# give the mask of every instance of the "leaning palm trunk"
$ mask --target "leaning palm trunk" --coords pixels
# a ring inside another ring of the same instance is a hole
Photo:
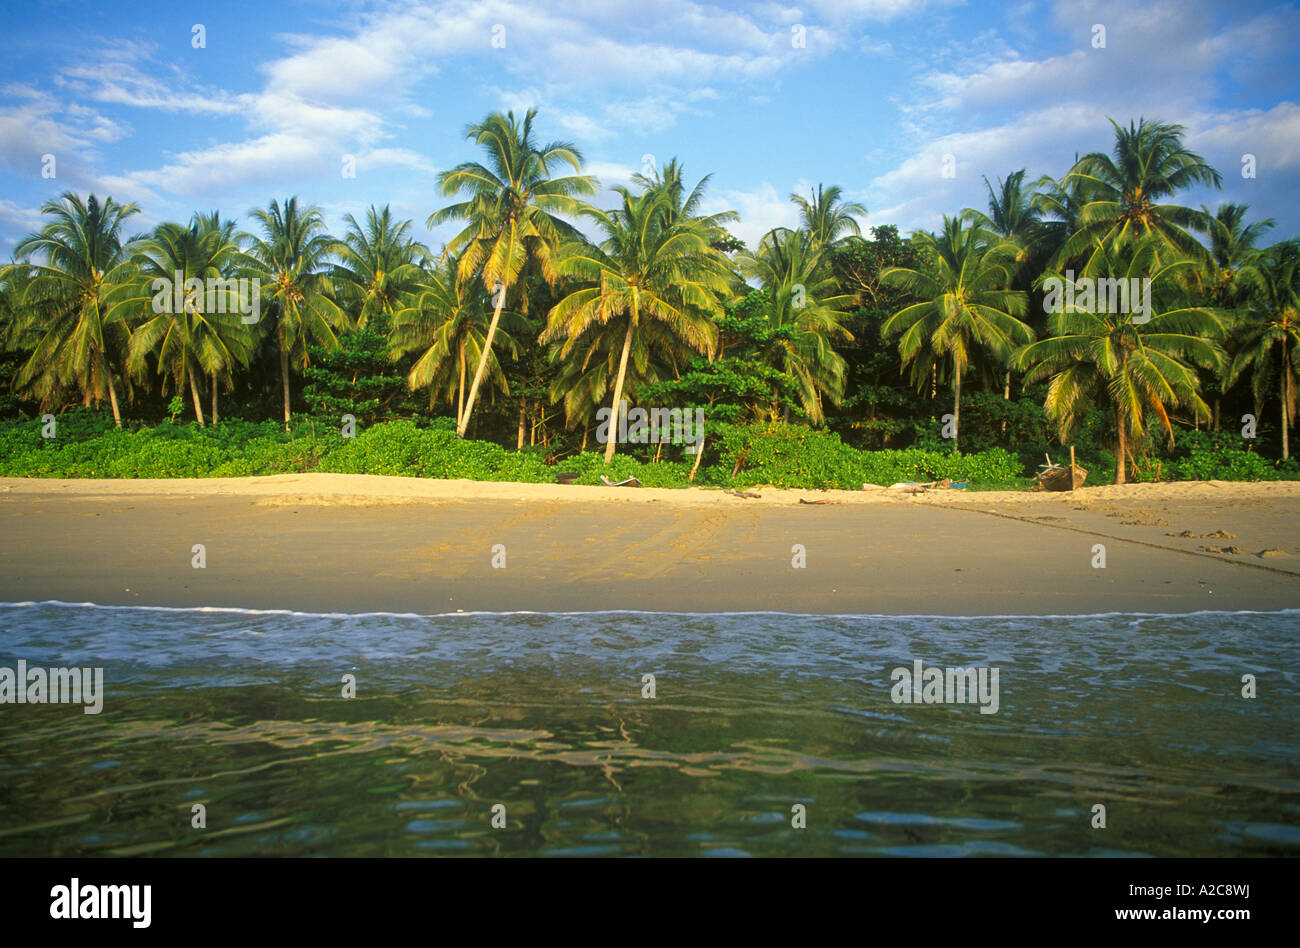
[[[212,374],[212,390],[211,397],[212,401],[211,418],[213,424],[216,425],[218,420],[218,380],[215,370]]]
[[[616,430],[625,380],[626,371],[637,315],[637,306],[634,302],[622,350],[613,398],[613,408],[610,419],[610,427],[607,439],[605,455],[605,464],[609,463],[614,455],[617,439]]]
[[[485,340],[483,349],[466,401],[463,413],[458,420],[457,437],[464,437],[474,406],[478,390],[485,372],[491,349],[505,300],[505,293],[502,289],[498,294],[493,316]]]
[[[205,427],[205,423],[203,415],[200,395],[195,374],[192,370],[187,370],[192,398],[194,406],[197,421],[201,427]]]

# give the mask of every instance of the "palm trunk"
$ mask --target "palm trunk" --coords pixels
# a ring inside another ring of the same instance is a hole
[[[498,299],[481,354],[466,402],[463,413],[458,421],[457,436],[464,437],[474,406],[479,388],[484,374],[494,338],[504,304],[505,291],[498,293]]]
[[[614,455],[617,438],[617,428],[628,360],[638,313],[638,309],[634,290],[633,306],[628,325],[622,350],[613,398],[613,409],[610,420],[610,429],[606,444],[605,463],[609,463]]]
[[[212,401],[211,420],[214,426],[218,423],[218,381],[216,372],[212,372]]]
[[[702,459],[704,451],[706,436],[701,432],[700,440],[698,446],[698,451],[687,481],[693,482]]]
[[[1281,422],[1282,456],[1284,460],[1289,458],[1289,443],[1288,420],[1290,401],[1290,387],[1291,375],[1287,361],[1286,340],[1284,336],[1281,346],[1282,350],[1281,391]]]
[[[466,365],[465,360],[465,340],[462,336],[459,346],[459,376],[457,400],[457,417],[458,423],[464,412],[465,384]]]
[[[1005,373],[1004,380],[1004,401],[1010,401],[1011,395],[1011,374],[1009,370]],[[1001,433],[1005,436],[1007,429],[1007,423],[1005,419],[1001,422]]]
[[[285,430],[289,432],[291,415],[290,406],[290,389],[288,369],[288,353],[284,345],[284,339],[279,337],[279,350],[283,397],[283,410]]]
[[[958,448],[960,406],[962,374],[961,370],[954,363],[954,400],[953,423],[953,449],[955,452]]]
[[[101,367],[109,393],[111,407],[116,427],[121,427],[121,420],[120,411],[110,367],[106,356],[102,351],[100,354],[101,363]]]
[[[203,418],[201,399],[197,385],[197,381],[194,371],[188,371],[191,393],[197,421],[201,427],[205,427],[204,416]]]
[[[1126,425],[1119,409],[1116,408],[1116,417],[1118,436],[1118,444],[1116,457],[1117,461],[1115,484],[1120,485],[1125,484],[1127,480],[1126,464],[1128,449]]]
[[[521,404],[519,411],[517,431],[517,451],[522,449],[525,435],[525,428],[526,418],[524,406]]]

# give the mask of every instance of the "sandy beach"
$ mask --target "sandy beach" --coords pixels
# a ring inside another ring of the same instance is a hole
[[[1300,484],[1194,483],[1087,488],[1072,494],[929,492],[758,491],[753,499],[711,490],[658,490],[311,474],[237,479],[130,481],[0,479],[0,600],[52,600],[145,606],[211,606],[351,612],[560,611],[616,610],[974,615],[1277,609],[1300,607],[1300,533],[1295,516]],[[205,547],[206,568],[192,566],[194,544]],[[1094,568],[1095,544],[1105,546],[1106,568]],[[804,548],[805,567],[794,568],[796,543]]]

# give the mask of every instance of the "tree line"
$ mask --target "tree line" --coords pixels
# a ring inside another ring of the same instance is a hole
[[[127,236],[137,205],[67,193],[43,205],[44,226],[18,243],[13,262],[0,270],[0,338],[13,395],[44,410],[106,402],[119,426],[125,405],[170,393],[188,401],[197,425],[217,424],[223,392],[244,411],[274,390],[287,428],[304,383],[327,364],[352,375],[335,388],[357,395],[367,374],[401,382],[375,403],[372,421],[414,410],[397,388],[455,416],[457,434],[553,445],[557,452],[586,447],[598,409],[627,402],[700,406],[722,421],[803,423],[883,445],[902,436],[903,420],[951,392],[944,433],[961,447],[963,387],[1034,401],[1063,443],[1094,424],[1115,456],[1116,482],[1157,437],[1172,445],[1178,426],[1220,428],[1223,405],[1274,413],[1287,459],[1300,360],[1300,241],[1262,244],[1274,221],[1250,218],[1246,205],[1191,208],[1174,202],[1191,186],[1222,187],[1222,175],[1184,145],[1181,126],[1142,119],[1114,127],[1112,151],[1083,154],[1063,177],[1027,182],[1024,168],[987,184],[988,206],[944,216],[941,228],[901,238],[892,226],[860,231],[867,210],[833,186],[793,196],[801,224],[770,231],[751,249],[727,230],[735,212],[703,213],[709,175],[691,185],[676,158],[614,189],[617,207],[595,208],[598,183],[571,142],[538,143],[532,110],[522,117],[495,112],[465,131],[482,156],[439,174],[436,188],[449,203],[429,215],[427,227],[455,224],[456,234],[436,253],[411,237],[412,224],[375,205],[334,237],[318,208],[290,196],[249,212],[247,229],[213,211]]]

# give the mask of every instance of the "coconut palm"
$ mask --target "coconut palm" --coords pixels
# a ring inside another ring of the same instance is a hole
[[[834,350],[834,343],[854,341],[851,333],[841,324],[854,298],[841,293],[829,264],[827,244],[817,244],[810,232],[777,228],[762,237],[757,253],[738,255],[737,263],[747,278],[758,280],[770,299],[769,319],[773,328],[791,330],[773,348],[779,355],[780,369],[796,380],[801,407],[811,423],[818,425],[825,421],[824,398],[838,405],[842,399],[847,375],[847,362]]]
[[[648,175],[639,173],[632,176],[632,181],[646,191],[660,191],[664,196],[663,213],[667,222],[671,224],[683,219],[690,219],[711,230],[716,230],[719,238],[726,235],[724,224],[739,221],[739,215],[734,211],[728,210],[706,215],[699,212],[712,174],[704,175],[688,193],[685,188],[684,166],[674,157],[662,168],[656,168]]]
[[[968,208],[962,214],[965,221],[986,231],[993,239],[994,244],[1007,242],[1015,246],[1014,268],[1004,288],[1028,290],[1032,282],[1032,274],[1038,270],[1050,254],[1044,254],[1046,242],[1042,240],[1043,224],[1041,212],[1034,199],[1037,195],[1032,188],[1027,189],[1024,184],[1025,169],[1019,169],[999,181],[996,190],[985,175],[984,180],[988,194],[988,213]],[[1011,374],[1009,370],[1004,373],[1004,400],[1011,400]],[[1003,432],[1007,425],[1003,421]]]
[[[1232,385],[1248,367],[1252,372],[1252,389],[1257,414],[1261,411],[1266,399],[1266,393],[1276,371],[1280,399],[1282,458],[1289,458],[1289,428],[1295,419],[1297,394],[1297,375],[1300,371],[1300,242],[1288,241],[1271,247],[1254,271],[1250,281],[1253,297],[1238,338],[1240,345],[1225,376],[1225,387]]]
[[[261,225],[262,235],[244,235],[249,244],[246,256],[248,274],[260,281],[262,308],[274,318],[281,373],[284,423],[287,431],[291,418],[289,369],[291,363],[301,370],[309,363],[308,342],[314,342],[329,351],[339,347],[336,331],[350,327],[350,320],[334,301],[327,260],[336,242],[327,234],[321,212],[314,206],[299,207],[296,195],[281,204],[273,199],[266,209],[254,209],[249,215]]]
[[[716,344],[716,328],[708,316],[721,311],[719,296],[728,292],[729,271],[721,256],[710,245],[710,228],[688,218],[669,219],[665,192],[653,189],[636,196],[624,188],[616,188],[623,206],[607,213],[592,208],[586,212],[605,235],[598,247],[578,240],[568,243],[556,265],[557,273],[580,283],[551,309],[541,343],[561,342],[561,356],[567,358],[585,342],[589,332],[623,337],[612,398],[612,418],[618,417],[635,338],[645,322],[659,322],[688,348],[711,356]],[[606,444],[606,464],[614,457],[617,439],[611,435]]]
[[[1200,418],[1209,418],[1209,410],[1199,393],[1195,365],[1219,368],[1224,356],[1214,339],[1223,334],[1223,324],[1212,309],[1186,305],[1187,292],[1180,273],[1196,264],[1187,258],[1160,265],[1157,240],[1150,237],[1124,247],[1100,248],[1090,256],[1094,273],[1104,272],[1125,280],[1150,278],[1151,310],[1143,315],[1146,321],[1135,322],[1131,312],[1098,312],[1096,304],[1086,308],[1066,298],[1048,320],[1053,336],[1020,348],[1011,360],[1014,367],[1025,370],[1026,385],[1050,378],[1045,408],[1057,422],[1062,443],[1076,430],[1088,408],[1097,404],[1110,412],[1116,427],[1116,484],[1125,484],[1130,445],[1143,434],[1146,414],[1153,413],[1173,443],[1170,408],[1188,407]],[[1059,272],[1043,278],[1066,281]]]
[[[586,427],[595,412],[608,397],[617,378],[623,340],[615,332],[590,331],[566,354],[563,344],[554,344],[549,353],[550,361],[556,365],[556,375],[550,386],[550,403],[563,402],[566,429],[584,424],[584,447],[586,436]],[[642,388],[676,378],[691,358],[692,351],[664,324],[646,320],[634,336],[629,355],[624,383],[624,395],[630,402]]]
[[[513,114],[493,113],[467,129],[466,136],[485,149],[488,165],[469,161],[439,175],[440,190],[446,197],[468,192],[470,198],[437,211],[428,220],[429,228],[453,220],[468,223],[447,245],[445,253],[460,255],[458,277],[462,282],[478,277],[493,295],[494,313],[457,429],[458,436],[463,436],[471,417],[508,292],[515,287],[526,264],[534,265],[548,284],[558,277],[554,257],[559,242],[579,236],[572,226],[555,215],[577,216],[587,206],[577,195],[594,195],[597,186],[590,176],[580,175],[582,156],[573,144],[559,141],[539,147],[533,137],[532,125],[536,112],[531,108],[520,123]],[[575,175],[551,177],[559,165],[570,165]],[[526,310],[526,299],[519,308]]]
[[[350,213],[343,218],[348,227],[344,238],[331,248],[340,261],[333,269],[339,300],[355,309],[357,328],[364,328],[374,313],[393,314],[399,306],[403,294],[413,290],[423,276],[418,260],[429,255],[429,251],[410,237],[411,220],[396,221],[387,204],[380,210],[372,205],[367,210],[363,226]]]
[[[1084,254],[1095,256],[1102,248],[1119,241],[1150,237],[1157,262],[1171,260],[1184,255],[1204,260],[1206,251],[1189,230],[1204,232],[1210,227],[1205,213],[1177,205],[1156,203],[1197,184],[1221,189],[1222,175],[1183,145],[1183,126],[1142,120],[1126,129],[1111,120],[1116,135],[1112,155],[1096,152],[1082,156],[1065,179],[1082,181],[1090,194],[1079,215],[1079,228],[1058,253],[1056,265]]]
[[[485,343],[490,322],[490,303],[482,286],[476,282],[465,283],[457,278],[458,260],[448,257],[425,276],[394,313],[390,337],[390,354],[394,361],[412,352],[419,353],[408,374],[408,384],[411,390],[429,387],[431,405],[441,397],[456,408],[458,418],[464,413],[469,364],[478,362],[484,352],[489,353],[485,379],[505,394],[509,395],[509,387],[496,353]],[[518,344],[509,331],[515,328],[526,329],[527,325],[520,316],[506,312],[502,314],[496,340],[513,354],[518,353]]]
[[[959,431],[962,378],[978,347],[1002,365],[1016,348],[1034,339],[1033,330],[1022,321],[1027,311],[1027,293],[1007,288],[1018,249],[1013,243],[994,243],[989,233],[978,227],[965,227],[961,219],[945,217],[941,234],[918,233],[914,238],[926,263],[919,269],[891,267],[880,274],[882,284],[901,288],[920,301],[900,309],[881,325],[884,338],[900,333],[899,352],[904,364],[913,364],[913,382],[921,383],[930,369],[941,359],[949,361],[954,394],[953,427],[955,448]]]
[[[799,227],[809,235],[811,248],[817,250],[834,246],[848,239],[861,236],[860,226],[854,217],[867,217],[866,207],[858,202],[842,202],[842,189],[837,185],[825,189],[819,182],[815,193],[810,193],[811,200],[799,194],[791,194],[790,199],[799,209],[801,222]]]
[[[108,318],[106,296],[130,269],[128,247],[122,236],[123,222],[140,210],[134,203],[120,204],[109,197],[102,202],[92,194],[85,200],[70,191],[42,205],[42,214],[52,218],[41,230],[19,242],[14,251],[18,258],[36,257],[19,265],[26,268],[20,318],[27,323],[26,335],[35,337],[34,352],[15,377],[15,388],[33,393],[47,408],[67,389],[79,390],[86,404],[108,396],[116,426],[122,425],[112,363],[125,347],[127,327]]]
[[[1258,280],[1259,275],[1256,267],[1260,254],[1257,244],[1264,234],[1275,226],[1275,219],[1269,218],[1247,224],[1246,217],[1249,212],[1249,204],[1225,203],[1213,212],[1203,205],[1202,210],[1209,224],[1210,250],[1205,273],[1210,278],[1207,289],[1218,307],[1231,307],[1237,305],[1249,284]]]
[[[1014,241],[1021,249],[1021,256],[1026,258],[1032,250],[1042,226],[1042,216],[1034,202],[1034,190],[1025,188],[1024,179],[1027,170],[1022,168],[999,180],[996,190],[985,175],[984,180],[988,194],[988,214],[971,208],[962,213],[965,220],[1002,239]]]
[[[189,389],[198,425],[205,425],[198,384],[200,377],[213,380],[213,419],[215,423],[218,376],[229,377],[235,367],[248,365],[255,340],[241,316],[248,303],[229,279],[243,255],[233,238],[233,226],[222,226],[217,219],[196,215],[189,226],[171,222],[158,225],[152,236],[139,243],[133,257],[131,278],[108,295],[111,316],[138,323],[129,340],[129,364],[132,372],[142,378],[148,370],[148,358],[156,357],[158,370],[178,394]],[[175,290],[179,282],[180,300]]]

